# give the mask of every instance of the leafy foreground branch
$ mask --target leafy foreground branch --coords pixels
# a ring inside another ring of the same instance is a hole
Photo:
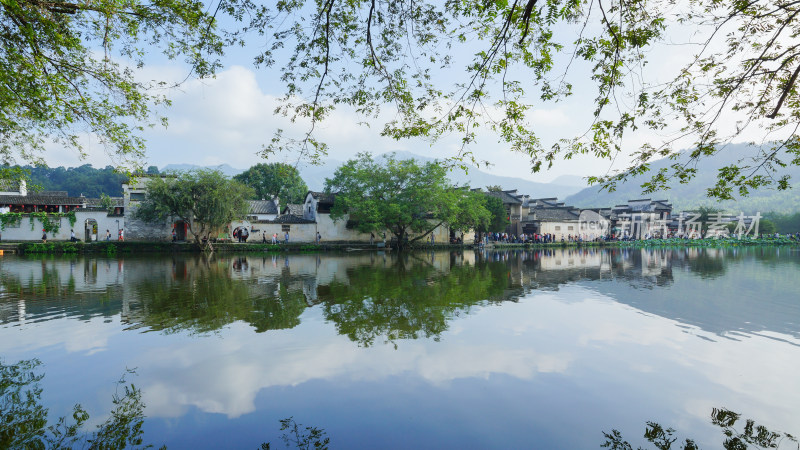
[[[792,434],[772,431],[750,419],[745,420],[741,432],[736,427],[741,415],[730,410],[713,408],[711,415],[711,423],[721,428],[725,437],[722,447],[727,450],[743,450],[751,447],[769,449],[784,449],[800,448],[797,440]],[[660,450],[671,450],[678,439],[674,436],[675,432],[674,428],[665,428],[655,422],[648,421],[644,436],[646,440]],[[603,432],[606,440],[600,447],[614,450],[633,450],[632,445],[624,439],[619,431],[615,429],[609,433]],[[690,450],[698,450],[699,448],[693,440],[687,438],[680,445],[679,449]],[[637,447],[638,450],[646,450],[642,447]]]
[[[311,1],[297,0],[254,19],[251,27],[268,37],[270,44],[255,62],[281,72],[285,95],[277,111],[308,125],[306,132],[287,137],[280,129],[264,154],[291,147],[316,160],[327,148],[319,139],[317,124],[331,117],[335,108],[344,106],[357,113],[365,124],[382,126],[382,135],[396,139],[424,139],[432,141],[455,135],[462,143],[453,160],[483,163],[472,152],[481,137],[497,138],[505,148],[527,155],[535,172],[584,153],[613,162],[621,153],[634,156],[622,172],[590,179],[610,189],[636,175],[647,173],[654,158],[672,158],[670,166],[651,174],[642,186],[647,193],[663,189],[671,179],[686,182],[697,175],[697,163],[718,153],[725,154],[725,144],[749,140],[757,144],[747,157],[731,159],[718,169],[715,185],[707,186],[707,195],[721,199],[743,196],[760,187],[791,188],[786,166],[800,166],[800,104],[797,85],[800,72],[800,3],[784,0],[690,0],[678,3],[671,0],[467,0],[398,2],[393,0]],[[570,118],[578,127],[553,137],[534,119],[538,112],[560,109],[560,102],[579,94],[585,110]]]
[[[83,429],[90,416],[78,403],[73,408],[72,418],[61,417],[48,426],[48,409],[42,405],[42,389],[39,383],[45,375],[37,373],[41,362],[35,358],[8,365],[0,359],[0,421],[3,425],[0,429],[0,448],[28,448],[55,449],[78,448],[105,449],[149,448],[153,446],[143,444],[144,405],[141,390],[127,381],[126,376],[136,373],[129,369],[117,382],[117,388],[112,398],[113,408],[108,419],[98,425],[94,431],[87,431]]]

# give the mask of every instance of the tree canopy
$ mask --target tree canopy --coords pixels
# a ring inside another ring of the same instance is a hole
[[[144,158],[145,144],[141,136],[144,127],[156,121],[151,115],[151,107],[166,102],[162,89],[168,85],[163,81],[142,81],[135,71],[143,66],[146,56],[158,49],[169,59],[181,58],[195,75],[202,77],[212,75],[219,66],[214,57],[223,51],[223,39],[215,25],[215,11],[210,11],[204,2],[189,0],[170,0],[155,2],[131,0],[125,2],[80,0],[73,2],[29,0],[2,0],[0,8],[0,27],[3,38],[0,42],[0,152],[3,162],[12,163],[18,158],[28,162],[44,163],[43,152],[50,140],[85,155],[87,134],[99,143],[118,165],[136,168]],[[217,10],[228,11],[237,0],[225,0],[215,5]],[[247,7],[239,5],[240,12]]]
[[[182,58],[199,77],[213,75],[226,44],[260,43],[263,50],[255,56],[255,65],[280,72],[284,95],[277,111],[309,125],[306,132],[292,135],[278,129],[263,154],[287,148],[299,148],[301,156],[317,161],[327,148],[317,135],[318,126],[336,107],[349,107],[393,139],[419,138],[433,140],[455,134],[463,143],[454,160],[479,162],[471,152],[482,129],[495,136],[511,150],[529,156],[534,172],[551,166],[555,161],[585,154],[612,160],[634,150],[632,163],[619,173],[590,178],[609,189],[630,177],[647,171],[653,158],[671,157],[674,163],[655,172],[641,185],[647,193],[666,187],[671,179],[686,181],[696,176],[696,162],[725,150],[725,144],[746,139],[760,145],[751,154],[720,167],[707,195],[724,200],[761,186],[789,189],[791,180],[782,168],[800,164],[800,100],[796,83],[800,70],[800,5],[784,0],[720,1],[624,0],[458,0],[401,2],[393,0],[300,0],[264,5],[245,0],[216,0],[208,4],[187,0],[169,0],[155,3],[94,1],[62,2],[3,0],[0,19],[3,29],[0,58],[0,156],[37,161],[49,138],[83,152],[82,133],[91,133],[120,163],[143,158],[142,124],[152,123],[151,106],[165,101],[152,84],[138,81],[132,68],[142,65],[153,47],[161,50],[170,58]],[[534,109],[567,99],[588,82],[591,87],[586,127],[553,143],[543,143],[531,120]]]
[[[384,161],[376,161],[370,154],[360,153],[357,158],[348,161],[337,169],[332,179],[326,179],[325,186],[327,192],[336,194],[334,205],[331,211],[331,219],[341,220],[347,217],[362,232],[389,230],[401,246],[407,239],[412,243],[427,236],[442,224],[455,229],[471,228],[489,222],[491,213],[483,206],[482,195],[476,195],[468,190],[452,186],[446,176],[446,169],[432,161],[421,165],[414,159],[398,160],[392,155],[387,156]]]
[[[166,220],[181,220],[188,225],[188,230],[193,236],[196,244],[205,248],[210,246],[210,238],[226,228],[234,220],[243,218],[249,210],[249,205],[246,199],[252,197],[252,190],[238,182],[229,179],[219,172],[211,170],[199,170],[181,173],[173,177],[156,177],[148,179],[145,199],[134,213],[136,218],[149,222],[162,222]]]
[[[309,189],[301,177],[296,167],[283,163],[260,163],[251,167],[246,171],[233,177],[236,180],[252,188],[256,199],[269,199],[278,197],[282,203],[302,203]]]
[[[104,194],[120,198],[123,194],[121,185],[128,179],[127,175],[116,172],[114,168],[110,166],[100,169],[95,169],[89,163],[78,167],[53,167],[55,168],[26,166],[22,168],[29,173],[30,187],[37,186],[44,190],[59,191],[66,191],[72,196],[100,197]]]
[[[791,187],[781,167],[800,164],[800,141],[796,132],[800,117],[800,103],[796,83],[800,68],[800,25],[796,19],[800,5],[782,0],[673,2],[669,0],[467,0],[400,2],[389,0],[328,1],[296,1],[277,9],[261,30],[272,37],[272,45],[256,61],[280,69],[287,88],[281,113],[310,121],[308,133],[293,140],[279,133],[267,151],[295,145],[308,154],[326,150],[315,136],[315,126],[340,105],[346,105],[373,121],[387,105],[393,113],[383,124],[382,134],[396,139],[413,138],[437,139],[453,133],[461,137],[462,147],[455,159],[475,159],[471,150],[482,128],[489,130],[512,150],[529,156],[534,172],[551,166],[553,162],[585,153],[613,161],[621,153],[634,153],[631,164],[620,172],[590,179],[610,189],[631,176],[646,172],[654,158],[672,157],[672,165],[653,173],[641,186],[648,193],[665,187],[671,178],[686,182],[696,174],[695,163],[724,150],[725,143],[749,139],[761,145],[745,158],[731,160],[718,169],[717,178],[706,194],[722,199],[745,195],[758,186]],[[586,97],[589,111],[584,129],[546,146],[530,120],[535,108],[565,100],[586,82],[594,86],[594,98]],[[281,60],[288,46],[292,56]]]
[[[497,197],[486,195],[485,198],[486,208],[490,213],[491,220],[485,225],[476,227],[476,231],[487,232],[502,232],[510,222],[507,211],[506,210],[501,199]]]

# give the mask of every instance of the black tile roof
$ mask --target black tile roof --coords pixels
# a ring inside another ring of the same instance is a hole
[[[503,191],[497,192],[499,191],[490,191],[485,194],[487,195],[498,198],[505,204],[522,204],[521,200],[515,196],[510,194],[509,192]]]
[[[288,204],[282,209],[282,214],[290,214],[299,216],[303,216],[304,210],[303,212],[304,205],[302,204]]]
[[[571,208],[538,208],[531,212],[535,215],[535,220],[544,221],[576,221],[579,219],[579,215]]]
[[[57,195],[50,195],[38,193],[35,193],[23,196],[21,195],[0,195],[0,205],[26,205],[82,205],[87,202],[88,199],[84,197],[73,197]]]
[[[102,206],[102,199],[98,198],[85,198],[87,206]],[[124,207],[124,197],[110,197],[112,201],[112,207]]]
[[[278,208],[273,200],[249,200],[249,213],[254,214],[278,214]]]
[[[287,215],[282,215],[271,221],[269,223],[290,224],[310,224],[315,223],[315,221],[306,219],[302,217],[291,214],[285,214]]]
[[[308,192],[316,199],[318,203],[322,203],[333,204],[335,200],[335,194],[330,194],[322,192],[312,191]]]

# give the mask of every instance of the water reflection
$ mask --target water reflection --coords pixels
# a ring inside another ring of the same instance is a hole
[[[117,382],[117,391],[112,398],[113,407],[108,419],[97,425],[92,432],[83,428],[90,416],[80,404],[74,404],[70,418],[63,416],[55,420],[48,419],[49,411],[42,399],[43,389],[40,384],[44,376],[40,369],[41,362],[36,359],[7,363],[0,358],[0,448],[51,449],[83,448],[102,449],[114,449],[135,448],[143,445],[144,404],[141,391],[123,377]],[[130,370],[126,375],[132,375]]]
[[[48,406],[55,416],[69,415],[74,401],[87,399],[86,409],[96,418],[108,411],[109,382],[126,367],[137,367],[146,410],[149,440],[178,448],[255,448],[264,441],[280,442],[280,435],[262,435],[263,426],[290,415],[328,431],[336,445],[343,448],[386,447],[479,447],[526,448],[534,434],[543,448],[589,448],[598,446],[599,431],[618,427],[628,435],[641,428],[643,418],[678,426],[706,449],[719,444],[719,430],[708,423],[708,411],[719,404],[747,413],[772,429],[791,429],[800,404],[800,391],[790,375],[800,370],[800,307],[796,298],[797,252],[768,249],[581,250],[330,255],[180,255],[119,258],[0,258],[0,353],[10,361],[38,357],[47,365]]]
[[[332,255],[183,255],[113,259],[83,258],[5,258],[0,261],[0,324],[19,324],[66,316],[81,319],[119,316],[129,328],[143,331],[209,333],[241,320],[260,332],[297,327],[306,308],[320,304],[326,320],[334,324],[337,331],[364,346],[422,337],[438,339],[454,318],[467,314],[476,306],[514,301],[532,291],[556,291],[567,284],[584,284],[631,306],[721,335],[772,331],[800,337],[793,282],[798,256],[782,249],[601,249],[591,248],[524,251],[384,254]],[[727,275],[726,286],[709,289],[703,281]],[[689,274],[676,282],[675,273]],[[756,304],[747,295],[758,295]]]
[[[729,450],[744,450],[751,446],[765,449],[798,448],[797,439],[789,433],[769,430],[766,426],[758,424],[752,419],[745,419],[742,424],[739,420],[743,415],[725,408],[713,408],[711,414],[711,424],[721,428],[723,436],[722,448]],[[675,435],[677,431],[670,427],[665,428],[657,422],[648,421],[643,437],[658,449],[663,450],[671,449],[678,439]],[[622,435],[618,430],[614,429],[610,433],[602,432],[606,440],[600,447],[612,450],[632,450],[632,446]],[[685,438],[679,448],[686,450],[698,450],[699,448],[693,439]]]

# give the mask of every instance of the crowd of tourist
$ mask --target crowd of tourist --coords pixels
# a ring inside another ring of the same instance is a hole
[[[526,244],[553,243],[557,242],[564,243],[598,242],[615,241],[632,241],[658,239],[666,238],[671,239],[675,238],[682,239],[700,239],[704,237],[698,232],[670,232],[663,236],[659,233],[647,233],[641,236],[630,235],[626,233],[622,234],[590,234],[576,235],[570,234],[557,238],[555,234],[550,233],[540,234],[536,233],[530,234],[522,233],[518,235],[506,233],[487,233],[481,237],[476,235],[476,244],[502,243],[507,244]],[[800,241],[800,232],[782,235],[779,233],[759,234],[758,239],[781,238],[786,238]],[[746,238],[745,235],[733,233],[719,235],[719,237],[728,237],[734,239]],[[706,236],[706,238],[718,236]]]

